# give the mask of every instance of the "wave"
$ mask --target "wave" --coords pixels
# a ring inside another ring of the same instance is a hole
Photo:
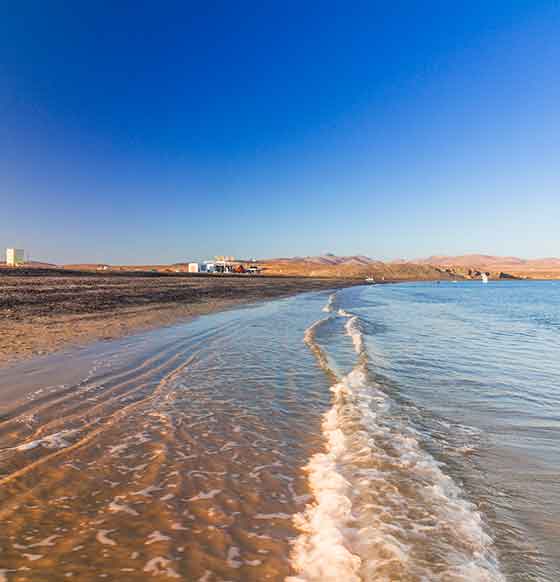
[[[368,373],[369,361],[359,317],[340,308],[334,312],[335,295],[331,295],[324,310],[331,315],[316,322],[306,330],[304,339],[322,367],[332,379],[332,406],[324,415],[322,423],[325,450],[312,456],[305,468],[313,499],[303,512],[293,517],[300,534],[293,544],[291,558],[295,575],[288,578],[288,582],[409,580],[474,581],[500,582],[504,579],[494,552],[492,539],[486,531],[481,515],[473,504],[465,499],[464,493],[442,469],[441,464],[421,447],[418,434],[399,415],[395,404]],[[344,332],[352,341],[358,359],[349,374],[340,377],[329,367],[326,353],[316,339],[318,329],[334,317],[345,319]]]
[[[334,302],[336,295],[336,293],[331,293],[333,294],[330,294],[326,304],[325,305],[322,309],[323,312],[331,313],[334,309]]]

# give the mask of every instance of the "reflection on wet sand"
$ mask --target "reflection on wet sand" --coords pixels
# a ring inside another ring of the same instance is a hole
[[[41,389],[4,413],[0,420],[0,517],[3,526],[0,535],[2,576],[10,581],[78,579],[145,580],[148,575],[193,580],[281,580],[290,573],[289,543],[297,535],[291,519],[308,501],[305,476],[298,470],[319,443],[309,439],[309,426],[316,422],[297,388],[297,375],[314,373],[312,366],[263,369],[260,363],[272,345],[260,351],[235,347],[239,327],[233,322],[171,342],[131,368],[114,356],[98,362],[81,382]],[[257,345],[265,327],[252,336]]]
[[[518,342],[539,374],[544,373],[539,353],[551,342],[536,342],[530,359],[530,343],[512,332],[513,351],[502,348],[495,337],[486,338],[487,323],[482,324],[485,375],[458,382],[466,354],[479,359],[472,334],[480,307],[475,306],[462,331],[455,318],[473,305],[471,289],[465,289],[464,306],[454,304],[443,327],[437,324],[447,311],[449,301],[436,301],[423,286],[412,286],[355,288],[329,295],[311,294],[210,317],[62,357],[0,370],[0,386],[21,394],[20,402],[0,402],[0,582],[52,582],[66,579],[135,581],[156,578],[214,582],[232,580],[319,582],[398,580],[402,582],[486,582],[556,580],[554,450],[553,407],[545,432],[527,428],[525,444],[538,461],[529,466],[519,454],[507,459],[508,442],[491,429],[502,416],[524,423],[529,418],[525,403],[521,414],[506,416],[513,403],[500,381],[510,354],[509,382],[521,381],[518,392],[524,403],[534,388],[520,371]],[[540,401],[557,402],[552,382],[548,393],[537,383]],[[498,383],[487,383],[491,360],[493,354]],[[540,527],[523,527],[522,516],[529,514]],[[416,291],[429,301],[419,312]],[[512,425],[510,435],[520,442],[524,435]],[[440,285],[437,294],[459,294]],[[522,468],[531,466],[531,484]],[[411,327],[418,341],[411,343]]]

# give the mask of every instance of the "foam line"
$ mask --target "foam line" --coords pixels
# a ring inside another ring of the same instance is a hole
[[[295,575],[287,578],[287,582],[351,582],[402,579],[500,582],[504,580],[493,550],[492,540],[485,530],[481,515],[471,503],[464,499],[464,493],[442,469],[437,461],[423,449],[411,429],[395,420],[392,414],[393,401],[376,385],[368,379],[366,350],[358,316],[340,309],[333,313],[331,298],[324,310],[332,314],[314,324],[305,331],[305,340],[332,381],[332,407],[324,415],[321,427],[326,449],[312,456],[305,468],[314,501],[293,518],[300,534],[293,544],[291,559]],[[353,343],[358,360],[350,373],[340,378],[328,366],[328,358],[315,339],[317,328],[333,316],[347,319],[343,329]],[[432,552],[444,555],[439,563],[421,557]],[[423,523],[417,523],[416,515],[425,515]],[[402,481],[407,481],[407,487],[398,487]]]

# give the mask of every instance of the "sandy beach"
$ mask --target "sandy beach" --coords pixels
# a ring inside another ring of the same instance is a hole
[[[558,481],[550,478],[558,464],[556,421],[558,366],[541,367],[543,352],[550,363],[558,362],[555,324],[543,329],[543,317],[558,300],[558,284],[542,282],[465,282],[457,284],[363,285],[331,292],[303,293],[277,301],[264,301],[105,342],[101,342],[0,368],[0,569],[6,582],[58,582],[62,580],[144,582],[151,578],[211,582],[310,581],[428,580],[514,582],[558,579]],[[493,333],[499,319],[507,317],[507,335]],[[535,404],[502,389],[504,378],[513,392],[529,395]],[[488,302],[501,309],[488,326]],[[528,318],[517,314],[532,315],[536,332],[528,333]],[[554,404],[546,416],[538,397]],[[511,356],[523,348],[523,367]],[[477,375],[472,372],[483,358],[485,366]],[[540,292],[544,307],[530,299]],[[508,309],[518,296],[517,313]],[[520,456],[518,442],[529,452]]]
[[[36,355],[42,355],[75,345],[84,345],[97,340],[114,339],[138,331],[171,324],[189,318],[263,300],[278,298],[305,292],[360,284],[362,280],[350,279],[287,277],[208,276],[168,275],[149,273],[120,274],[70,273],[62,271],[19,270],[17,275],[7,271],[0,274],[0,367]]]

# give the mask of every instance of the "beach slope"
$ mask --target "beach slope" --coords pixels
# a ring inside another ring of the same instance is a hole
[[[170,324],[187,318],[258,301],[288,296],[298,293],[355,285],[363,282],[349,279],[285,277],[211,276],[167,275],[159,273],[103,274],[34,269],[5,272],[0,275],[0,367],[25,357],[49,353],[71,345],[83,345],[95,340],[117,338],[139,330]]]

